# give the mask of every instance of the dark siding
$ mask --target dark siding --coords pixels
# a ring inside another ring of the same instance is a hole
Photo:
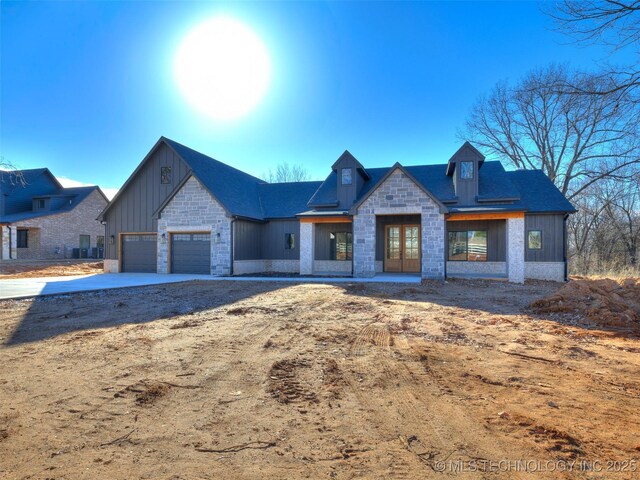
[[[332,260],[330,253],[330,233],[335,232],[352,232],[352,224],[348,223],[339,223],[333,224],[328,223],[324,224],[317,224],[315,227],[315,249],[314,260]]]
[[[536,262],[563,262],[563,257],[564,227],[563,215],[541,214],[532,214],[530,215],[525,215],[525,261]],[[542,230],[542,250],[531,250],[527,248],[529,230]]]
[[[347,210],[352,207],[359,191],[362,187],[364,182],[360,174],[357,169],[357,163],[352,157],[346,156],[336,165],[337,171],[337,196],[339,203],[338,208]],[[341,170],[344,168],[352,168],[352,185],[342,185],[341,180]]]
[[[274,220],[262,225],[262,250],[261,254],[263,259],[278,260],[298,260],[300,249],[300,231],[299,222],[296,218],[291,220]],[[285,249],[285,233],[291,233],[295,234],[295,249]]]
[[[421,217],[418,215],[385,215],[376,217],[376,261],[384,261],[384,244],[385,226],[391,224],[421,224]]]
[[[262,259],[262,236],[264,224],[255,222],[239,220],[234,222],[234,260],[253,260]]]
[[[460,152],[458,152],[456,159],[455,178],[454,183],[459,205],[473,205],[477,204],[476,196],[478,195],[478,178],[479,180],[478,156],[474,151],[469,148],[465,148]],[[470,161],[474,163],[474,178],[471,180],[460,180],[460,169],[459,164],[464,161]]]
[[[120,195],[105,216],[107,222],[105,259],[117,259],[117,243],[118,234],[122,232],[157,232],[157,220],[153,218],[153,214],[187,174],[189,168],[167,145],[161,144],[127,187]],[[163,185],[160,180],[160,168],[169,165],[172,169],[172,183]],[[113,235],[116,241],[112,245],[108,239]]]
[[[448,232],[476,230],[487,230],[487,261],[496,262],[501,262],[506,261],[506,224],[505,220],[486,220],[484,221],[450,221],[446,223],[447,233],[445,237],[445,242],[448,242]],[[449,247],[445,244],[445,251]]]

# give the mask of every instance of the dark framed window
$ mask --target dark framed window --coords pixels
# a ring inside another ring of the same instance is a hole
[[[285,249],[290,250],[296,249],[295,248],[295,234],[293,233],[285,233]]]
[[[542,230],[528,230],[527,245],[528,249],[533,250],[542,250]]]
[[[353,247],[352,242],[352,233],[348,232],[335,232],[330,234],[330,258],[333,260],[351,260]]]
[[[36,202],[37,209],[45,209],[46,204],[45,199],[37,199]]]
[[[105,241],[105,237],[103,236],[97,236],[96,245],[99,248],[104,248]]]
[[[352,168],[342,168],[341,173],[341,181],[342,185],[351,185],[352,183]]]
[[[448,237],[448,259],[451,261],[487,261],[487,231],[481,230],[474,230],[472,231],[467,231],[449,232]]]
[[[473,179],[474,175],[474,163],[469,161],[465,161],[460,163],[460,178],[464,180],[469,180]]]
[[[171,182],[171,167],[161,167],[161,183],[164,184],[170,184]]]
[[[18,229],[17,232],[17,248],[28,248],[28,230],[24,229]]]

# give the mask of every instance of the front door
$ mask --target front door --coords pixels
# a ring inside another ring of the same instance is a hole
[[[385,249],[384,272],[420,272],[420,225],[387,225],[385,228]]]

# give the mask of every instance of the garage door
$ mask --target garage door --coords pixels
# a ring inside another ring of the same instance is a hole
[[[122,261],[122,272],[130,272],[155,273],[157,270],[157,235],[153,234],[123,234],[121,251]]]
[[[171,235],[171,273],[178,273],[210,274],[211,252],[210,233],[183,233]]]

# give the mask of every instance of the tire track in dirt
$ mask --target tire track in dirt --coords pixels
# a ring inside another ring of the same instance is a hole
[[[419,359],[409,360],[415,355],[405,337],[393,337],[386,325],[380,327],[370,323],[362,329],[352,344],[351,353],[355,359],[356,374],[361,378],[371,369],[373,360],[389,383],[395,384],[394,393],[395,407],[399,415],[403,420],[403,425],[390,425],[385,420],[385,416],[370,396],[364,395],[356,384],[354,388],[359,399],[367,409],[376,413],[376,420],[382,429],[392,429],[399,440],[397,449],[392,447],[394,456],[401,458],[400,452],[410,451],[424,467],[434,468],[434,462],[457,459],[464,460],[483,458],[499,459],[507,449],[492,451],[479,450],[475,445],[485,444],[485,440],[475,441],[487,436],[467,416],[451,397],[444,398],[437,379],[427,373],[422,366],[417,370],[413,364],[418,363]],[[408,473],[410,464],[397,465],[398,477]],[[430,384],[439,390],[435,393],[426,391]],[[463,439],[452,445],[451,439]],[[519,478],[513,471],[509,478]],[[393,358],[394,353],[400,355],[400,360]],[[429,382],[424,380],[428,374]]]

